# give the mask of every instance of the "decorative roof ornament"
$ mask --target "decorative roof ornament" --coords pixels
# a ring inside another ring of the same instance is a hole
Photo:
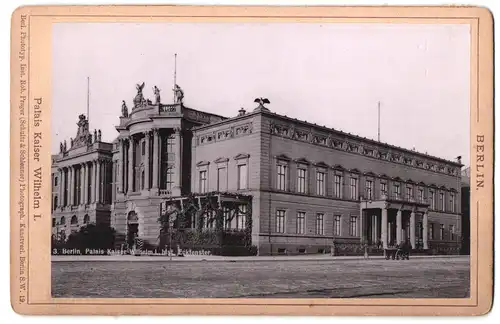
[[[174,87],[173,92],[174,90],[174,103],[177,104],[181,104],[183,103],[184,93],[180,86],[177,84],[175,84]]]
[[[138,107],[142,105],[144,101],[144,99],[142,91],[145,85],[145,84],[143,81],[142,84],[136,84],[137,93],[133,100],[134,104],[134,108]]]
[[[269,111],[269,109],[263,105],[266,104],[270,104],[270,103],[269,99],[260,97],[261,98],[255,98],[254,101],[255,102],[259,104],[259,106],[258,107],[253,110],[255,111]]]

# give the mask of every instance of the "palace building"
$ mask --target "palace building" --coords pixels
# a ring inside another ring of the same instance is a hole
[[[123,101],[121,116],[115,127],[119,136],[111,143],[101,142],[100,131],[90,132],[85,115],[80,116],[76,138],[60,144],[60,152],[52,157],[53,233],[68,235],[89,223],[105,223],[114,228],[119,236],[116,244],[126,244],[137,237],[153,246],[161,246],[159,215],[165,212],[164,201],[176,212],[188,210],[188,201],[201,207],[183,223],[187,229],[209,231],[219,226],[226,231],[247,230],[260,255],[277,254],[324,253],[335,247],[335,253],[350,254],[361,253],[365,245],[374,250],[408,241],[413,249],[431,253],[459,253],[461,241],[461,161],[451,161],[357,136],[274,113],[266,105],[267,99],[256,99],[256,108],[251,111],[240,110],[230,118],[185,107],[182,90],[176,86],[174,104],[160,103],[159,89],[155,88],[155,102],[145,99],[142,93],[144,84],[138,85],[131,112]],[[218,225],[212,222],[209,211],[201,212],[203,204],[213,201],[220,208],[224,221]]]

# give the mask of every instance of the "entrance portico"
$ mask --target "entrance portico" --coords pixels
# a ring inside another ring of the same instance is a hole
[[[429,203],[412,200],[405,201],[383,197],[379,200],[362,200],[360,204],[360,235],[361,243],[373,245],[380,244],[385,248],[408,241],[414,250],[418,246],[428,250],[428,211]]]

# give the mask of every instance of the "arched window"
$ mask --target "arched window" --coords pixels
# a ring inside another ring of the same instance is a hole
[[[60,225],[66,226],[64,225],[66,225],[66,221],[64,216],[62,216],[60,220]]]
[[[85,225],[89,224],[90,220],[90,218],[88,214],[87,213],[84,217],[83,222]]]
[[[78,223],[78,219],[76,215],[73,215],[71,219],[71,225],[77,225]]]

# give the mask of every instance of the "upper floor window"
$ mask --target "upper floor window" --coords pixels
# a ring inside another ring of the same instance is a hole
[[[418,200],[419,202],[423,202],[424,200],[424,192],[423,188],[419,188],[418,191]]]
[[[305,212],[297,212],[297,220],[296,233],[299,234],[305,234]]]
[[[334,177],[334,196],[337,198],[342,198],[342,176],[337,174]]]
[[[277,167],[277,189],[280,190],[286,190],[286,182],[287,176],[286,178],[287,170],[287,165],[283,164],[278,164]]]
[[[394,197],[397,199],[399,199],[401,195],[401,192],[399,183],[394,183]]]
[[[248,173],[247,170],[247,165],[245,164],[241,164],[239,165],[238,166],[238,189],[247,189],[247,177]]]
[[[285,210],[277,210],[276,213],[276,232],[279,233],[284,233],[285,231]]]
[[[373,181],[371,180],[366,180],[365,184],[366,188],[366,198],[371,200],[372,198],[373,200]]]
[[[358,179],[354,177],[351,177],[350,180],[350,198],[354,200],[356,200],[358,199],[357,195],[358,191]]]
[[[301,167],[297,169],[297,192],[300,193],[306,193],[306,187],[307,189],[306,182],[307,184],[306,179],[307,171],[306,169]]]
[[[387,183],[385,182],[381,182],[380,185],[380,191],[382,196],[387,196]]]
[[[441,192],[439,194],[439,201],[440,209],[443,211],[445,211],[445,203],[444,194],[445,193]]]
[[[207,192],[207,170],[203,170],[199,172],[199,176],[200,186],[199,184],[200,189],[200,193],[204,193]]]
[[[451,212],[455,212],[455,205],[456,207],[455,200],[455,195],[454,193],[450,193],[450,210]]]
[[[226,191],[227,189],[227,168],[225,167],[218,167],[217,170],[217,190],[220,191]]]
[[[316,234],[319,235],[324,235],[324,214],[322,213],[317,213],[316,216]]]
[[[413,187],[411,186],[407,186],[406,189],[406,197],[407,201],[409,201],[413,199]]]
[[[435,209],[435,192],[432,190],[429,191],[430,201],[430,207],[431,209]]]
[[[326,173],[322,171],[317,171],[316,174],[316,194],[319,195],[323,196],[325,195]]]

